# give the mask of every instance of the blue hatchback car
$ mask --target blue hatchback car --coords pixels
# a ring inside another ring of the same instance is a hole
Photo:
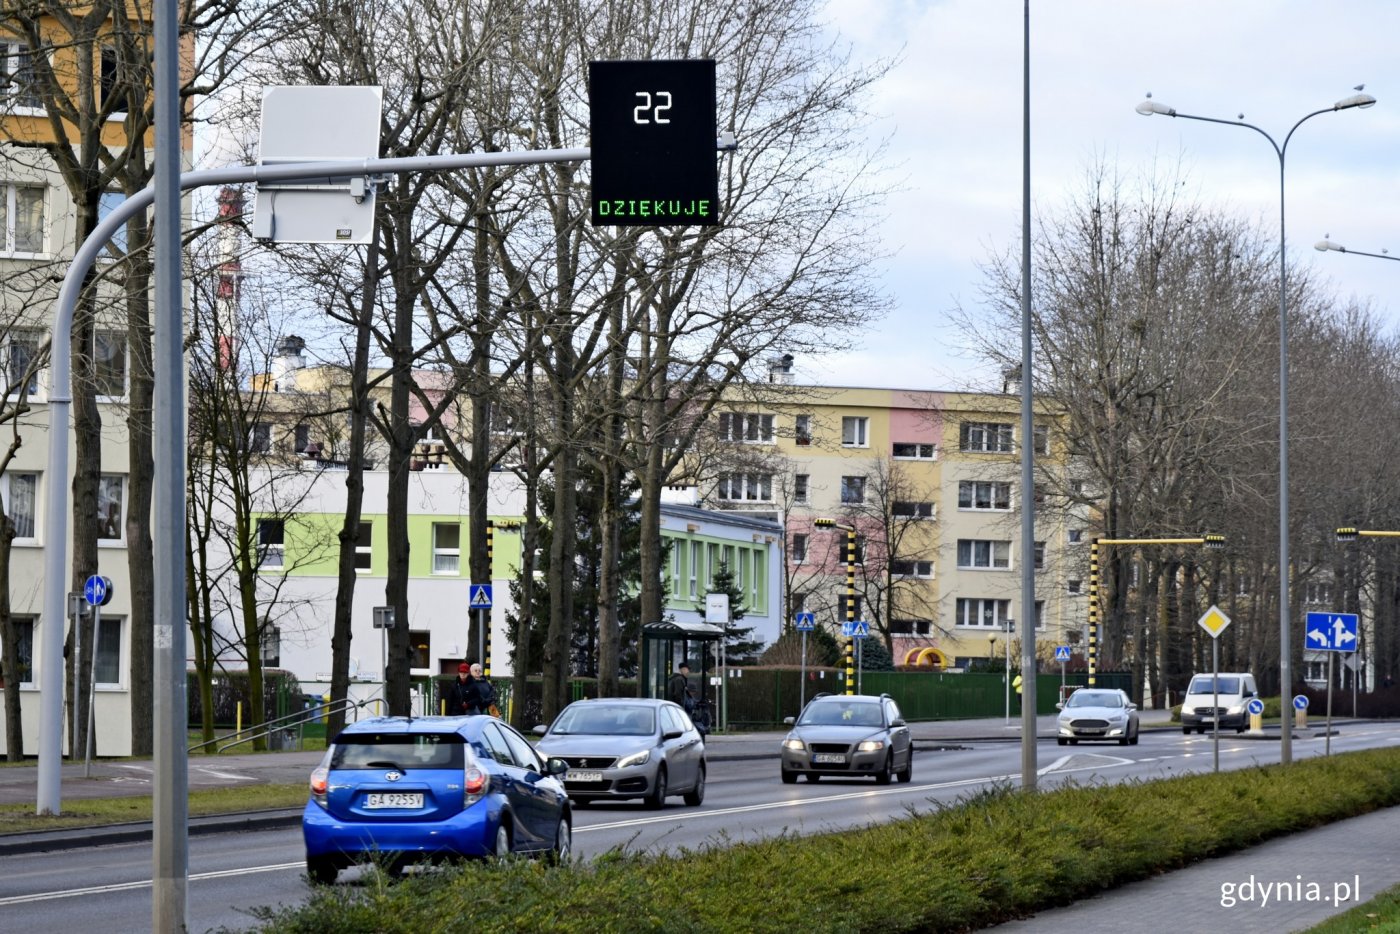
[[[502,857],[521,852],[566,862],[571,852],[571,809],[561,779],[568,767],[561,759],[543,760],[520,734],[493,716],[378,718],[351,724],[337,736],[310,778],[311,795],[302,816],[307,872],[314,884],[333,883],[341,869],[360,861],[379,860],[396,873],[412,862],[460,858]]]

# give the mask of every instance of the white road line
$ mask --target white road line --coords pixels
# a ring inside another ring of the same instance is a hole
[[[149,879],[130,882],[0,898],[0,906],[14,905],[90,895],[104,894],[149,888],[153,884]],[[223,878],[273,871],[282,871],[290,869],[305,869],[304,861],[297,862],[194,874],[189,875],[189,881]]]

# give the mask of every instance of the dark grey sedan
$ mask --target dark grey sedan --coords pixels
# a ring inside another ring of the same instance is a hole
[[[568,705],[548,729],[541,725],[533,731],[541,737],[536,746],[541,755],[563,759],[570,767],[563,781],[570,798],[578,805],[609,799],[643,799],[650,807],[663,807],[666,797],[683,794],[686,805],[699,806],[704,800],[706,773],[703,738],[681,707],[668,701],[638,698],[583,699]]]
[[[809,782],[816,782],[823,775],[845,777],[873,776],[879,784],[887,784],[896,776],[902,783],[912,780],[912,745],[910,732],[895,703],[888,695],[829,695],[813,699],[796,720],[788,717],[785,722],[793,727],[782,743],[781,776],[784,783],[795,783],[799,775],[806,775]]]

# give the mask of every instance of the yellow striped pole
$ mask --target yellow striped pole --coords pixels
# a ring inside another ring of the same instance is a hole
[[[491,655],[492,651],[492,628],[490,624],[490,610],[483,610],[482,626],[484,627],[484,657],[482,661],[484,677],[490,678],[492,673]],[[491,583],[494,577],[493,550],[495,523],[488,518],[486,524],[485,550],[487,569],[487,584]]]
[[[1087,685],[1093,687],[1096,683],[1098,619],[1099,603],[1099,539],[1095,538],[1090,543],[1088,599],[1088,647],[1087,652],[1088,672]]]
[[[848,629],[852,634],[847,636],[845,644],[846,695],[854,695],[854,637],[853,633],[856,614],[855,607],[856,530],[848,527],[846,555],[847,579],[846,618]]]

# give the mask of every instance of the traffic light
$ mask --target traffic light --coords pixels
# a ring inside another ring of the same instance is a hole
[[[1359,537],[1359,530],[1354,527],[1343,527],[1336,530],[1336,537],[1338,542],[1355,542]]]
[[[1224,549],[1226,540],[1225,535],[1215,534],[1206,534],[1202,536],[1204,545],[1207,549],[1219,551]]]

